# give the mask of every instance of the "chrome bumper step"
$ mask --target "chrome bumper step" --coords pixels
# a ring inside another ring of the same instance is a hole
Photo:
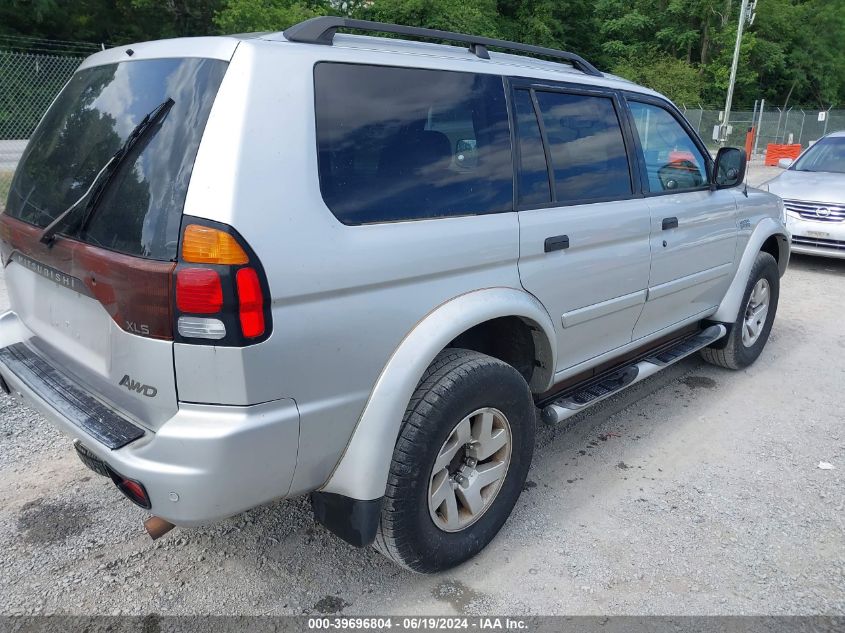
[[[22,342],[0,349],[0,360],[10,372],[52,407],[84,432],[111,449],[118,449],[140,438],[145,434],[144,430],[118,414],[88,393],[67,376],[32,351]]]
[[[568,389],[542,409],[542,419],[544,423],[551,425],[557,424],[581,411],[589,406],[607,398],[679,361],[722,338],[727,331],[724,325],[716,324],[710,326],[698,333],[668,347],[661,348],[652,355],[648,355],[642,360],[622,366],[610,372],[576,385]]]

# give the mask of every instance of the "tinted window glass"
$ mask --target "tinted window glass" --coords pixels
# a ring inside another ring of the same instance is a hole
[[[84,69],[75,74],[33,134],[14,177],[6,212],[29,223],[44,227],[74,202],[88,189],[95,176],[122,144],[141,119],[169,97],[175,102],[157,129],[150,130],[116,175],[102,197],[82,239],[90,243],[132,255],[165,260],[175,258],[181,215],[198,145],[214,98],[227,66],[226,62],[204,59],[161,59],[130,61]]]
[[[533,105],[530,92],[526,90],[519,90],[515,92],[514,105],[516,116],[519,148],[518,191],[518,201],[522,204],[540,204],[551,201],[547,165],[541,138],[539,126]]]
[[[603,198],[623,197],[632,193],[629,167],[622,133],[612,98],[539,91],[536,94],[548,141],[555,178],[556,199],[560,202],[569,202]]]
[[[705,160],[696,145],[674,116],[664,109],[654,105],[630,101],[630,107],[643,151],[647,174],[649,191],[654,192],[673,190],[681,190],[700,187],[707,181]]]
[[[510,140],[502,77],[464,73],[331,63],[319,63],[315,70],[316,110],[320,184],[325,203],[340,221],[351,224],[506,211],[512,208],[512,172]]]

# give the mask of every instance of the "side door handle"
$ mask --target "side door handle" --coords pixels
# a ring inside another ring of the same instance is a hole
[[[678,221],[677,217],[669,217],[662,220],[662,230],[667,230],[671,229],[678,228]]]
[[[558,250],[561,250],[569,248],[569,237],[566,235],[558,235],[546,239],[544,245],[544,250],[546,253]]]

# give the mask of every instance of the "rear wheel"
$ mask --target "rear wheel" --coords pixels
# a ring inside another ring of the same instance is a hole
[[[418,572],[433,572],[448,569],[474,556],[492,540],[509,515],[523,487],[533,452],[535,428],[533,401],[525,380],[513,367],[494,358],[470,350],[450,349],[439,354],[426,371],[408,406],[393,455],[379,529],[375,543],[376,549],[399,565]]]
[[[770,253],[760,252],[757,256],[748,281],[740,312],[726,340],[717,342],[717,348],[706,348],[701,351],[702,358],[709,363],[730,369],[739,369],[749,366],[759,357],[768,339],[776,313],[779,296],[779,270],[774,258]]]

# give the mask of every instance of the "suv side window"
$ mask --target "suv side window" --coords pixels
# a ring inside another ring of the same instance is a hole
[[[555,201],[563,203],[587,202],[591,200],[621,198],[632,195],[632,181],[623,135],[612,97],[537,90],[536,95],[554,173]]]
[[[315,65],[316,121],[320,186],[325,204],[342,223],[354,225],[368,223],[509,211],[513,209],[513,180],[510,136],[503,80],[501,76],[445,71],[324,62]]]
[[[679,191],[699,188],[707,182],[706,161],[695,143],[674,116],[664,108],[643,102],[629,101],[629,105],[640,141],[647,178],[648,192]]]
[[[517,188],[518,194],[517,198],[520,205],[544,204],[551,201],[548,169],[538,121],[532,100],[531,93],[527,90],[516,90],[514,94],[514,107],[519,151]]]

